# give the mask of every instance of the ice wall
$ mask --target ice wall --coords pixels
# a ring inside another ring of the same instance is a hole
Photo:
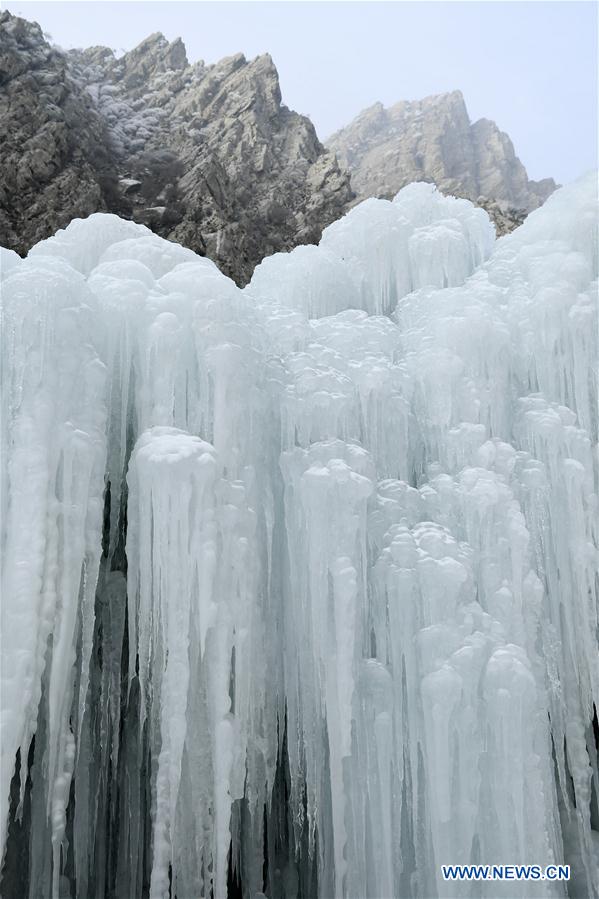
[[[393,202],[369,199],[325,231],[320,244],[267,258],[241,291],[209,261],[112,215],[93,215],[35,246],[25,261],[2,250],[2,800],[3,895],[33,899],[227,896],[378,898],[470,896],[463,885],[441,881],[441,863],[569,863],[571,896],[599,896],[597,390],[597,208],[595,179],[589,177],[557,192],[513,234],[496,242],[486,213],[422,184],[403,189]],[[565,896],[565,884],[500,884],[502,896]],[[498,884],[477,884],[477,895],[495,897]]]

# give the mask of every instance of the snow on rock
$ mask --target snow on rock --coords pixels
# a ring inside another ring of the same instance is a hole
[[[393,201],[367,200],[325,231],[320,243],[265,259],[243,291],[209,261],[112,215],[92,215],[34,247],[25,261],[2,250],[2,802],[3,890],[42,899],[76,896],[225,897],[237,881],[247,896],[423,897],[464,895],[463,885],[441,881],[441,863],[569,863],[571,895],[597,896],[597,745],[592,722],[599,699],[597,572],[597,207],[592,177],[558,191],[516,231],[495,243],[486,213],[421,183],[404,188]],[[564,883],[503,884],[505,896],[564,896]]]

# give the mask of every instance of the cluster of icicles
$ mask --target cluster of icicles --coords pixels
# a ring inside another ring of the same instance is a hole
[[[25,260],[2,250],[2,754],[0,819],[4,899],[224,899],[227,895],[276,899],[420,899],[471,895],[467,885],[442,881],[442,863],[570,863],[571,883],[477,883],[475,896],[598,896],[599,882],[597,570],[597,218],[595,178],[588,177],[559,191],[514,234],[497,241],[485,212],[419,183],[403,190],[394,201],[367,200],[326,230],[320,244],[267,258],[242,291],[209,261],[112,215],[92,215],[34,247]]]

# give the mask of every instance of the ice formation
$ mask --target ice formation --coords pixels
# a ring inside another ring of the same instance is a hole
[[[2,765],[0,782],[4,896],[34,899],[197,899],[201,897],[381,899],[472,895],[464,884],[442,882],[441,863],[569,863],[573,879],[565,883],[477,884],[477,896],[599,896],[597,390],[597,184],[591,175],[556,193],[513,234],[496,242],[486,213],[421,183],[404,188],[393,202],[369,199],[325,231],[320,244],[267,258],[241,291],[210,262],[112,215],[93,215],[35,246],[25,261],[2,250]]]

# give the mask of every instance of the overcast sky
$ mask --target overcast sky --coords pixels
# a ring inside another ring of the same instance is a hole
[[[181,35],[190,60],[211,62],[240,51],[250,58],[269,51],[278,67],[284,103],[312,118],[321,139],[348,122],[360,111],[380,99],[386,106],[402,99],[414,100],[438,92],[462,89],[472,121],[483,116],[492,119],[511,136],[517,153],[534,179],[551,176],[563,184],[597,165],[597,5],[593,2],[374,2],[179,2],[172,0],[129,2],[83,2],[39,2],[0,0],[2,8],[38,22],[64,48],[104,44],[118,51],[132,48],[151,32],[162,31],[169,40]]]

